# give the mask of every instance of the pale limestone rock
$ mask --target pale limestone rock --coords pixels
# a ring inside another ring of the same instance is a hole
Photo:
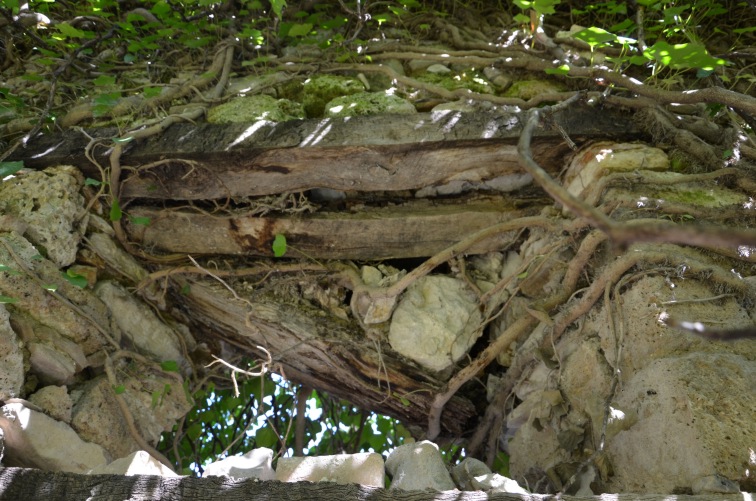
[[[463,357],[474,343],[480,334],[477,330],[481,319],[477,298],[462,280],[443,276],[427,276],[421,278],[410,286],[394,311],[389,331],[389,342],[394,350],[428,368],[439,372],[448,368]]]
[[[46,249],[47,257],[59,267],[65,267],[74,262],[83,231],[86,227],[87,216],[84,199],[79,192],[84,180],[79,170],[71,166],[49,167],[43,171],[27,171],[17,174],[12,178],[0,183],[0,214],[11,214],[29,225],[25,234],[31,242]]]
[[[314,482],[329,481],[342,484],[353,483],[376,487],[384,487],[384,466],[382,456],[376,453],[359,453],[357,454],[345,454],[328,456],[279,458],[276,469],[276,480],[287,482],[308,481]]]
[[[43,387],[29,397],[29,401],[36,405],[44,410],[46,414],[53,418],[66,423],[70,423],[72,416],[72,409],[73,403],[65,386],[58,386],[53,385]]]
[[[427,67],[426,70],[429,73],[441,75],[451,73],[452,70],[445,66],[441,64],[436,63]]]
[[[142,475],[157,475],[167,477],[176,477],[180,476],[145,451],[140,450],[134,452],[126,457],[118,459],[108,464],[104,464],[94,468],[87,473],[91,475],[102,474],[112,474],[129,476]]]
[[[487,475],[492,473],[486,464],[481,461],[474,458],[468,457],[456,465],[451,468],[451,475],[458,488],[461,490],[474,490],[476,489],[472,484],[473,478],[483,475]]]
[[[746,481],[749,477],[749,459],[756,441],[756,422],[753,418],[756,400],[753,384],[756,379],[756,365],[753,361],[734,354],[691,353],[686,355],[656,360],[625,380],[616,398],[619,406],[633,410],[640,418],[635,425],[618,433],[607,445],[607,454],[615,472],[609,487],[614,492],[672,492],[697,486],[700,478],[716,474],[731,481]]]
[[[108,281],[104,281],[97,284],[95,292],[102,301],[107,304],[111,311],[116,323],[123,333],[136,347],[150,354],[161,361],[175,361],[181,364],[184,360],[176,334],[156,316],[153,310],[137,299],[118,283]]]
[[[115,367],[119,383],[125,390],[120,394],[133,416],[136,427],[147,442],[156,445],[162,432],[170,430],[175,424],[177,420],[188,412],[192,405],[187,400],[181,380],[168,376],[150,367],[134,362]],[[83,439],[102,445],[114,457],[124,457],[141,448],[132,438],[116,401],[113,390],[107,379],[104,375],[84,383],[71,392],[74,401],[72,426]]]
[[[4,304],[0,304],[0,399],[4,400],[19,395],[24,382],[24,372],[23,355],[20,341],[18,337],[11,327],[9,321],[9,314]]]
[[[231,456],[214,462],[204,467],[203,477],[214,476],[226,476],[237,479],[253,478],[261,480],[273,480],[277,477],[272,467],[272,460],[274,453],[271,449],[262,447],[251,450],[241,456]]]
[[[0,263],[16,263],[16,259],[20,260],[25,268],[32,271],[43,284],[55,287],[57,293],[66,298],[87,314],[91,321],[84,320],[74,309],[57,299],[37,281],[22,273],[14,274],[0,281],[0,294],[20,299],[13,304],[13,327],[17,334],[26,342],[38,342],[53,346],[57,350],[68,355],[74,362],[84,368],[87,364],[84,357],[100,351],[110,344],[94,324],[107,327],[110,323],[109,314],[106,306],[88,290],[74,286],[62,277],[59,269],[55,264],[41,256],[39,251],[29,241],[15,233],[0,234],[3,243],[0,247]],[[120,333],[110,330],[110,336],[117,341]],[[7,250],[6,246],[12,249],[13,255]]]
[[[415,490],[430,489],[440,491],[455,490],[455,485],[445,466],[437,445],[429,441],[423,441],[416,443],[404,444],[393,450],[389,455],[385,465],[387,471],[392,478],[390,489]]]
[[[4,406],[0,415],[0,427],[3,433],[6,451],[3,460],[5,465],[33,467],[49,471],[61,471],[79,473],[84,473],[97,466],[108,462],[109,456],[103,448],[95,444],[83,441],[69,425],[55,420],[42,413],[29,409],[18,403],[11,403]]]
[[[575,155],[565,175],[565,184],[569,192],[576,197],[580,198],[584,191],[595,184],[602,176],[617,172],[631,172],[637,170],[651,170],[660,171],[669,169],[669,159],[663,150],[642,144],[626,143],[599,142],[591,145]]]
[[[490,473],[478,476],[477,476],[472,479],[472,487],[476,490],[480,490],[485,491],[490,494],[498,493],[507,494],[505,493],[516,494],[531,494],[527,490],[521,487],[516,481],[499,474]]]

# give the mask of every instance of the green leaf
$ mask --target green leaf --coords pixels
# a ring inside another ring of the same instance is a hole
[[[169,361],[165,361],[161,362],[161,366],[162,370],[169,372],[179,372],[179,366],[177,362],[172,360],[167,360]]]
[[[193,441],[195,441],[202,435],[203,429],[200,423],[194,423],[188,427],[186,431],[187,436]]]
[[[286,253],[287,249],[287,244],[286,237],[282,234],[276,234],[272,245],[272,249],[275,257],[282,257]]]
[[[85,181],[84,185],[87,186],[99,186],[103,183],[101,181],[91,178],[86,178]]]
[[[122,218],[122,212],[118,201],[115,197],[112,201],[112,203],[109,216],[111,221],[120,221]]]
[[[10,304],[18,302],[18,299],[2,295],[0,295],[0,304]]]
[[[313,27],[313,24],[309,23],[302,24],[293,24],[288,32],[288,36],[293,37],[301,37],[309,34]]]
[[[123,385],[119,385],[117,386],[113,386],[113,391],[114,389],[115,394],[120,395],[118,394],[123,394],[125,391],[125,386]]]
[[[282,16],[282,12],[283,8],[287,6],[286,0],[271,0],[271,6],[275,15],[280,19]]]
[[[0,264],[0,272],[4,272],[12,276],[16,276],[21,275],[21,272],[13,268],[6,265]]]
[[[156,390],[152,392],[151,397],[151,406],[152,408],[156,408],[159,404],[161,400],[162,392]]]
[[[570,68],[568,64],[564,64],[556,68],[546,68],[545,71],[548,74],[565,75],[569,74],[569,72]]]
[[[592,47],[601,47],[611,43],[615,43],[628,44],[635,43],[635,40],[630,38],[618,36],[601,28],[595,27],[589,27],[573,34],[572,36],[576,39],[581,40],[587,43]]]
[[[278,435],[272,430],[270,426],[265,426],[256,431],[255,437],[256,447],[262,447],[275,448],[278,443]]]
[[[115,84],[116,80],[114,76],[106,75],[99,75],[94,81],[93,79],[93,84],[97,86],[111,86]]]
[[[143,92],[143,96],[148,99],[156,97],[160,95],[162,91],[162,87],[146,87]]]
[[[111,93],[106,93],[98,95],[94,100],[92,109],[94,117],[100,117],[109,114],[113,107],[118,104],[120,97],[120,92],[113,92]]]
[[[74,272],[70,269],[63,273],[62,272],[63,277],[70,283],[75,286],[83,289],[87,287],[88,283],[87,279],[83,276]]]
[[[145,226],[149,226],[152,220],[148,217],[134,216],[128,216],[131,223],[135,225]]]
[[[693,68],[707,70],[712,70],[717,66],[721,66],[726,64],[725,60],[710,56],[704,45],[699,43],[671,44],[664,41],[659,41],[644,51],[644,56],[650,60],[654,60],[664,65],[672,68],[683,69]]]
[[[76,28],[69,24],[64,22],[65,23],[60,23],[56,25],[56,27],[60,33],[69,38],[80,38],[85,37],[86,33]]]
[[[19,171],[24,167],[23,161],[14,161],[12,162],[0,162],[0,180]]]
[[[183,295],[188,295],[190,292],[190,288],[189,284],[185,284],[180,290],[180,293]]]

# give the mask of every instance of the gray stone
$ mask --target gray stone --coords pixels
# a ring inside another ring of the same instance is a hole
[[[423,441],[418,443],[404,444],[394,449],[389,455],[385,465],[387,471],[392,478],[390,489],[415,490],[421,490],[430,489],[440,491],[455,490],[455,485],[445,466],[437,445],[429,441]]]
[[[102,447],[82,440],[70,426],[49,417],[42,413],[29,409],[17,402],[4,405],[0,417],[0,429],[2,429],[6,450],[3,460],[6,466],[18,466],[39,468],[45,470],[84,473],[97,466],[108,462],[109,457]]]
[[[624,381],[616,400],[620,407],[629,409],[639,416],[638,422],[627,430],[623,430],[607,443],[607,453],[615,472],[609,487],[612,491],[633,492],[671,492],[701,484],[700,478],[710,476],[712,471],[729,480],[746,480],[749,476],[749,461],[756,443],[756,422],[753,418],[756,401],[753,383],[756,379],[756,365],[753,361],[734,354],[692,353],[686,355],[655,360]]]
[[[477,459],[468,457],[466,458],[458,464],[451,468],[451,475],[458,488],[461,490],[476,490],[477,488],[473,486],[473,479],[478,476],[491,474],[492,472],[485,463]]]
[[[525,100],[529,100],[537,96],[544,94],[553,94],[561,92],[567,89],[562,85],[554,82],[543,80],[521,80],[513,83],[504,94],[505,97],[516,97]]]
[[[123,458],[118,459],[108,464],[101,465],[89,471],[88,474],[94,475],[99,474],[112,474],[129,476],[142,475],[157,475],[167,477],[177,477],[180,476],[145,451],[139,450]]]
[[[407,67],[409,70],[410,75],[416,75],[425,72],[427,68],[437,63],[432,60],[412,59],[407,62]]]
[[[438,372],[448,368],[464,356],[480,334],[478,329],[481,318],[477,298],[462,280],[444,276],[427,276],[421,278],[412,284],[401,299],[393,314],[389,331],[389,342],[394,350],[428,368]]]
[[[251,96],[239,97],[210,109],[207,118],[208,122],[221,124],[236,123],[249,123],[263,120],[277,122],[304,118],[304,110],[300,104],[286,99],[276,99],[269,96],[260,94]]]
[[[29,240],[46,251],[46,256],[59,267],[65,267],[74,262],[83,231],[86,227],[87,215],[84,209],[85,201],[79,192],[84,180],[79,170],[71,166],[58,166],[39,171],[27,171],[17,174],[12,178],[0,183],[0,213],[13,215],[29,225],[25,234]]]
[[[266,448],[257,448],[247,452],[241,456],[231,456],[214,462],[204,467],[203,477],[214,476],[226,476],[237,479],[253,478],[261,480],[272,480],[276,478],[275,472],[272,467],[273,450]]]
[[[104,281],[99,283],[95,289],[95,293],[109,308],[116,323],[124,335],[138,348],[148,353],[161,361],[175,361],[183,365],[184,360],[176,333],[159,319],[151,309],[132,295],[122,286],[116,282]]]
[[[338,97],[364,92],[365,88],[364,84],[355,78],[344,77],[332,75],[319,75],[308,79],[304,84],[302,101],[308,117],[314,118],[323,116],[326,104],[334,99]]]
[[[0,304],[0,399],[5,400],[9,398],[18,397],[24,382],[24,370],[23,355],[20,341],[18,337],[11,327],[9,321],[9,314],[4,304]]]
[[[327,456],[279,458],[276,469],[276,480],[287,482],[309,481],[313,482],[328,481],[342,484],[353,483],[376,487],[384,487],[384,466],[382,456],[376,453],[359,453],[357,454],[344,454]]]
[[[124,390],[120,395],[124,400],[134,419],[137,430],[148,443],[156,445],[162,432],[172,429],[178,419],[189,411],[191,404],[187,401],[182,380],[177,376],[171,377],[151,367],[134,362],[115,366],[118,377],[118,383]],[[114,391],[104,374],[87,382],[71,392],[74,401],[72,426],[82,438],[101,445],[114,457],[124,457],[142,448],[132,438],[114,395]]]
[[[452,70],[445,66],[441,64],[436,63],[431,65],[426,68],[426,71],[430,73],[442,75],[440,74],[446,74],[451,73]]]
[[[62,277],[57,265],[41,256],[38,250],[26,239],[15,233],[0,234],[4,245],[0,245],[0,263],[16,263],[16,258],[22,262],[22,266],[34,273],[38,281],[23,273],[13,273],[0,280],[0,294],[19,299],[12,306],[14,331],[26,342],[37,342],[46,344],[65,354],[82,367],[88,365],[84,357],[100,351],[110,344],[95,325],[108,327],[110,322],[108,309],[91,291],[74,286]],[[40,287],[40,281],[68,300],[75,308],[56,298],[44,287]],[[108,331],[112,338],[118,341],[119,332]],[[84,319],[77,310],[84,311],[89,319]],[[13,255],[7,250],[6,246],[12,249]]]
[[[417,113],[415,107],[408,101],[392,94],[376,92],[362,92],[338,97],[328,102],[325,106],[325,116],[330,117],[342,117],[363,115],[386,114],[413,114]]]

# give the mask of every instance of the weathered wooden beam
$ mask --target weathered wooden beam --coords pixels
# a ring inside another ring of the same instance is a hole
[[[224,125],[202,124],[176,124],[158,136],[126,145],[121,163],[136,170],[124,169],[121,191],[122,198],[191,200],[264,195],[317,188],[362,191],[389,191],[415,189],[460,179],[480,181],[520,172],[515,147],[525,114],[504,114],[500,111],[467,113],[449,111],[411,115],[388,115]],[[77,130],[62,133],[35,137],[24,149],[16,151],[11,160],[24,160],[26,167],[39,168],[57,164],[73,164],[90,177],[99,179],[102,173],[83,155],[90,139]],[[640,135],[629,116],[615,110],[597,110],[585,107],[575,107],[561,113],[554,119],[575,142],[612,137],[631,139]],[[552,172],[558,171],[569,150],[561,134],[547,127],[538,131],[532,146],[534,158]],[[87,130],[92,137],[103,139],[101,144],[91,151],[102,166],[107,167],[111,139],[120,135],[116,129]]]
[[[511,202],[502,197],[493,197],[481,201],[449,205],[423,200],[394,207],[374,208],[362,207],[355,211],[321,212],[305,215],[256,217],[243,215],[217,216],[194,212],[158,209],[151,207],[133,207],[128,210],[130,216],[150,218],[150,225],[127,225],[129,239],[149,249],[157,249],[171,253],[273,256],[271,245],[276,234],[285,234],[290,250],[289,256],[322,259],[352,259],[365,260],[419,257],[432,255],[456,243],[467,235],[495,224],[526,215],[525,211],[515,210]],[[469,253],[482,253],[503,248],[509,241],[510,234],[503,234],[479,243],[469,249]]]

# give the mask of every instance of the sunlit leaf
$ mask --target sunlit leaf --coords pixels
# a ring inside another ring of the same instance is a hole
[[[287,249],[287,244],[286,237],[282,234],[277,234],[274,239],[272,246],[272,249],[275,257],[282,257],[286,253]]]
[[[24,167],[23,161],[14,161],[10,162],[0,162],[0,180],[10,175],[14,174],[20,170]]]

